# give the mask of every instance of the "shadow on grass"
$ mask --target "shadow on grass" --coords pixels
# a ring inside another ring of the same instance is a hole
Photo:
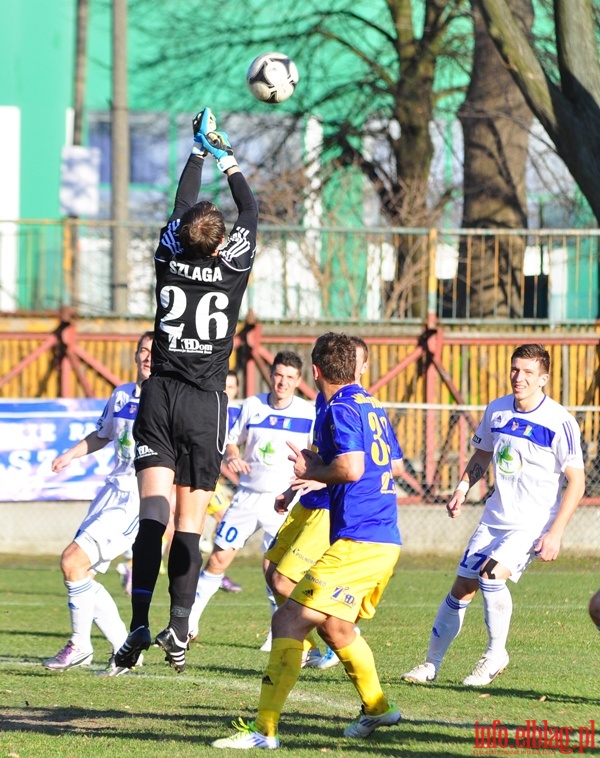
[[[213,740],[234,733],[231,725],[234,715],[216,715],[206,706],[189,706],[185,714],[92,709],[74,707],[41,708],[37,707],[5,708],[0,716],[0,729],[4,732],[32,732],[53,736],[67,735],[84,737],[88,740],[95,738],[105,738],[159,742],[178,742],[209,745]],[[473,745],[473,733],[463,736],[450,734],[443,729],[444,724],[427,721],[403,722],[397,726],[378,730],[365,740],[346,739],[342,732],[350,720],[336,715],[329,716],[292,712],[286,713],[282,721],[280,735],[282,746],[287,749],[329,751],[399,758],[432,754],[452,758],[465,755],[464,748]],[[449,749],[442,752],[432,749],[436,742],[439,747],[446,745]],[[253,714],[243,713],[241,718],[251,719]],[[169,722],[168,732],[161,722]],[[459,752],[452,751],[452,746],[463,749]],[[402,743],[408,741],[411,745],[404,748]]]
[[[425,688],[433,692],[442,690],[460,693],[469,693],[479,697],[485,694],[512,699],[541,701],[542,699],[552,702],[581,705],[598,705],[598,697],[593,696],[573,695],[566,693],[553,693],[546,690],[521,689],[514,687],[504,687],[494,684],[489,687],[480,687],[474,688],[458,684],[434,682],[424,685],[404,682],[400,679],[389,679],[389,683],[402,688]]]

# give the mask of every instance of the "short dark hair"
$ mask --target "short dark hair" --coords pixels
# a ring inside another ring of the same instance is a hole
[[[369,350],[365,340],[358,336],[350,335],[349,338],[356,348],[361,348],[363,351],[365,357],[365,361],[368,360]]]
[[[148,338],[154,340],[155,336],[155,335],[154,331],[150,330],[149,331],[145,331],[140,337],[137,343],[135,352],[138,353],[141,347],[144,340]]]
[[[511,364],[515,359],[519,358],[538,361],[543,369],[543,373],[548,374],[550,371],[550,365],[551,361],[549,353],[542,344],[536,343],[530,343],[519,346],[514,352],[511,357]]]
[[[301,373],[303,364],[302,360],[298,354],[292,351],[284,350],[286,351],[279,351],[274,358],[271,368],[271,373],[273,372],[276,365],[282,365],[295,368]]]
[[[319,368],[324,379],[329,382],[336,385],[343,385],[355,383],[356,359],[356,345],[353,339],[342,333],[328,332],[317,339],[311,354],[313,364]]]
[[[185,255],[192,258],[208,258],[213,256],[224,238],[226,230],[223,215],[213,203],[206,201],[202,201],[188,209],[181,217],[179,229],[179,239]]]

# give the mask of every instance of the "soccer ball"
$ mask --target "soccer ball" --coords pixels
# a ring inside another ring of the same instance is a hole
[[[276,52],[270,52],[259,56],[253,60],[249,67],[246,78],[248,86],[253,96],[260,101],[271,103],[280,103],[288,99],[294,92],[299,76],[295,63],[287,55]]]

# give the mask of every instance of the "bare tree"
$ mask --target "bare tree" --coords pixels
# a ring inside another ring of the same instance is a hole
[[[521,25],[508,0],[479,0],[491,36],[534,114],[540,121],[591,207],[596,219],[600,221],[600,104],[600,67],[595,21],[597,10],[592,0],[554,0],[553,4],[557,61],[557,76],[543,63]]]
[[[253,158],[263,172],[288,153],[291,140],[308,113],[317,117],[322,125],[321,160],[321,189],[332,193],[345,172],[361,191],[345,193],[343,204],[331,203],[338,212],[337,225],[358,226],[365,222],[364,185],[368,186],[378,198],[379,217],[376,222],[399,227],[435,225],[451,193],[459,188],[447,187],[437,194],[431,192],[430,171],[434,148],[431,135],[432,120],[441,103],[464,86],[464,72],[470,68],[470,53],[464,28],[453,23],[470,12],[468,0],[423,0],[421,21],[415,21],[415,0],[359,0],[352,4],[339,0],[324,3],[313,0],[281,3],[281,20],[273,18],[273,3],[261,0],[238,0],[234,3],[216,5],[215,17],[227,15],[227,39],[217,50],[214,33],[204,33],[198,19],[210,18],[209,1],[171,4],[168,22],[160,29],[146,29],[153,39],[144,66],[144,77],[156,70],[157,78],[150,78],[154,102],[166,102],[190,90],[175,75],[166,77],[164,71],[189,70],[189,60],[198,61],[198,88],[218,94],[214,101],[217,108],[221,91],[231,96],[231,81],[241,82],[252,54],[280,48],[294,58],[302,75],[295,96],[279,110],[287,115],[274,130],[272,106],[253,108],[256,114],[269,112],[269,118],[254,118],[243,126],[247,137],[268,139],[268,148]],[[281,223],[296,223],[301,203],[287,205],[293,217],[284,215],[280,197],[265,186],[261,200]],[[396,280],[412,279],[414,249],[398,237]],[[451,61],[463,73],[461,85],[447,73],[445,87],[440,87],[439,69]],[[142,29],[150,15],[142,11],[156,0],[137,0],[132,22]],[[415,295],[401,301],[416,304],[423,300]],[[249,98],[248,92],[240,92],[240,110],[244,110],[244,97]],[[410,316],[422,316],[415,304]]]
[[[465,152],[464,165],[463,228],[519,229],[527,226],[525,174],[532,114],[521,92],[504,64],[489,35],[476,0],[473,4],[475,45],[471,78],[466,98],[459,110],[459,117],[463,128]],[[461,316],[514,318],[521,316],[523,304],[521,286],[525,240],[521,238],[481,236],[460,244],[457,314]],[[526,34],[530,31],[533,19],[531,0],[509,0],[516,17]]]

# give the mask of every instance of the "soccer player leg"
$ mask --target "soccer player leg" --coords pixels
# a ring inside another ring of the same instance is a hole
[[[74,541],[65,550],[61,557],[61,566],[68,595],[68,603],[71,625],[71,636],[67,643],[55,656],[43,660],[42,665],[49,670],[65,670],[78,666],[89,665],[93,659],[93,650],[91,640],[91,629],[93,621],[94,607],[94,583],[90,570],[90,559],[80,544]],[[90,548],[93,552],[94,546],[92,540]]]
[[[444,657],[453,641],[460,633],[468,606],[479,588],[479,569],[488,554],[489,541],[486,530],[478,527],[468,544],[459,564],[456,577],[451,589],[438,608],[430,634],[429,644],[425,662],[416,666],[401,676],[402,680],[412,683],[427,683],[435,680]]]
[[[414,683],[423,683],[435,681],[443,659],[453,641],[460,633],[467,608],[477,590],[478,582],[476,578],[469,579],[457,576],[450,591],[441,603],[436,614],[431,631],[425,663],[402,675],[402,680]]]
[[[132,631],[142,626],[149,627],[149,609],[160,570],[162,555],[162,539],[167,527],[170,515],[170,501],[173,484],[174,471],[165,465],[144,469],[138,472],[138,482],[140,494],[140,515],[139,530],[133,546],[132,581],[132,619],[130,627]]]
[[[212,743],[212,747],[238,749],[261,748],[274,749],[279,747],[278,726],[284,704],[299,675],[301,666],[302,644],[301,638],[307,631],[325,620],[324,615],[287,600],[273,617],[274,640],[268,663],[262,680],[257,719],[246,724],[240,719],[238,723],[234,723],[237,733],[229,737],[217,740]]]
[[[347,631],[351,638],[351,643],[341,649],[337,643],[332,645],[361,698],[362,706],[361,713],[356,721],[351,723],[344,732],[345,736],[362,738],[367,736],[378,727],[396,725],[401,717],[399,710],[388,701],[381,688],[372,652],[363,637],[355,632],[353,620],[349,619],[353,628]],[[399,546],[388,544],[384,545],[357,543],[359,551],[350,546],[352,558],[357,563],[349,567],[347,586],[360,604],[358,618],[372,618],[397,562],[400,550]],[[346,550],[350,545],[343,545]]]
[[[277,536],[280,529],[287,519],[287,514],[283,513],[277,513],[273,506],[277,493],[262,493],[257,503],[257,508],[258,524],[264,531],[262,547],[263,557],[263,571],[265,574],[270,560],[265,556],[269,549],[276,541]],[[266,586],[266,594],[270,605],[271,615],[277,610],[278,603],[271,588],[267,581]]]
[[[93,541],[97,551],[94,557],[90,556],[92,563],[92,568],[95,573],[106,573],[110,565],[111,561],[130,550],[138,528],[139,502],[137,491],[125,491],[110,487],[109,499],[95,520],[86,528],[86,533]],[[127,637],[127,630],[121,618],[115,602],[104,586],[94,580],[93,585],[95,595],[94,612],[94,622],[110,643],[112,653],[119,649]]]
[[[329,547],[329,511],[325,509],[308,509],[298,503],[293,508],[277,536],[277,542],[283,541],[287,545],[287,549],[281,556],[274,579],[276,591],[280,586],[283,594],[289,596],[296,585],[310,568],[325,552]],[[304,644],[303,665],[309,668],[330,668],[340,661],[329,647],[322,656],[319,648],[323,646],[316,629],[308,634]]]
[[[342,539],[336,541],[308,571],[292,593],[292,599],[313,609],[317,609],[328,617],[334,617],[320,627],[320,632],[338,656],[361,699],[362,709],[359,719],[348,727],[345,732],[346,736],[365,737],[379,726],[393,725],[401,719],[400,713],[387,699],[382,690],[377,673],[372,652],[363,637],[356,634],[354,625],[358,617],[371,618],[398,560],[400,549],[398,545],[388,544],[362,543]]]
[[[192,639],[197,636],[200,619],[211,598],[218,592],[225,572],[234,559],[237,552],[257,529],[257,522],[256,515],[253,511],[253,507],[257,494],[240,487],[217,530],[213,551],[205,567],[201,572],[197,582],[194,601],[189,618],[189,635]]]
[[[533,560],[533,547],[539,535],[522,531],[502,530],[489,527],[489,532],[492,538],[488,552],[489,556],[482,564],[479,570],[479,583],[482,593],[484,616],[488,634],[488,646],[484,655],[477,663],[473,671],[462,683],[468,686],[484,686],[488,684],[508,666],[509,658],[506,648],[512,613],[512,597],[506,583],[507,579],[517,582],[528,564]]]
[[[296,684],[301,668],[303,645],[302,641],[308,632],[318,624],[325,620],[325,616],[319,612],[291,601],[286,601],[275,613],[272,621],[273,635],[272,648],[269,655],[269,661],[262,681],[256,728],[267,736],[276,736],[282,709],[292,688]]]
[[[190,613],[194,602],[202,561],[199,545],[202,518],[213,492],[200,489],[191,490],[189,486],[176,485],[177,505],[175,516],[175,526],[168,564],[169,592],[171,600],[168,627],[157,635],[156,642],[165,652],[167,661],[180,673],[185,667],[185,653],[188,642],[188,630]]]

